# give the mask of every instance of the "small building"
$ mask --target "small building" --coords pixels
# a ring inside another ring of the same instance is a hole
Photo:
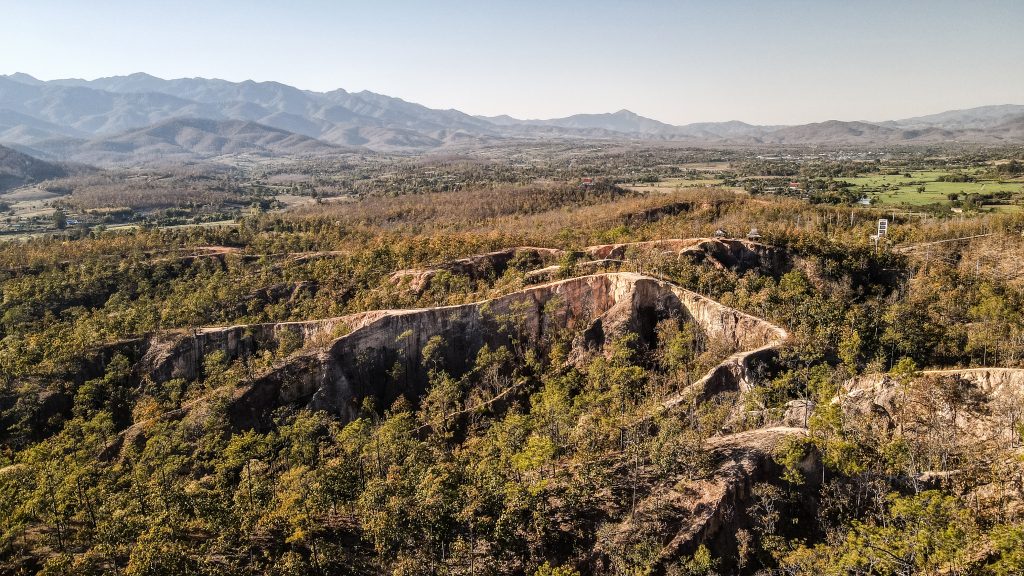
[[[585,177],[581,179],[581,185],[585,187],[589,187],[594,185],[594,179],[591,177]]]
[[[718,228],[714,233],[714,237],[717,238],[726,238],[728,235],[726,231],[721,228]]]
[[[759,241],[762,237],[757,227],[752,227],[750,231],[749,231],[747,235],[747,239],[751,241]]]

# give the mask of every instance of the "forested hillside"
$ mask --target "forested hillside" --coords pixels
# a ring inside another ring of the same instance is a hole
[[[1010,263],[1024,258],[1024,216],[996,214],[957,220],[898,214],[877,250],[869,240],[880,212],[696,188],[646,195],[601,182],[596,185],[517,184],[313,205],[292,212],[246,215],[237,226],[101,231],[0,244],[0,574],[193,574],[1019,574],[1024,572],[1024,460],[1024,277]],[[760,239],[715,238],[744,235],[756,226]]]

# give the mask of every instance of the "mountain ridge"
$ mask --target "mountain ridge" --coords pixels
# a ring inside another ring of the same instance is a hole
[[[14,149],[0,145],[0,192],[27,184],[33,183],[48,179],[65,176],[69,173],[65,167],[39,159]]]
[[[299,149],[358,148],[374,151],[423,151],[451,146],[470,146],[499,139],[607,139],[664,141],[700,145],[872,145],[958,143],[999,144],[1024,140],[1015,118],[1024,114],[1024,105],[995,105],[879,122],[833,120],[790,126],[760,126],[736,120],[673,125],[623,109],[610,113],[577,114],[562,118],[520,120],[507,115],[488,117],[470,115],[455,109],[434,109],[405,100],[368,91],[352,92],[340,89],[317,93],[272,81],[232,81],[194,77],[165,80],[143,72],[88,80],[73,78],[44,81],[20,72],[0,77],[0,143],[53,152],[55,142],[62,142],[68,159],[81,160],[96,150],[97,142],[129,138],[133,132],[177,119],[254,122],[265,128],[249,134],[258,139],[268,137],[267,129],[279,130],[322,143],[318,145],[303,141]],[[219,149],[208,136],[199,149],[173,144],[197,157]],[[243,150],[237,134],[220,134],[227,150]],[[283,145],[261,153],[293,154],[293,146]],[[261,144],[249,141],[256,150]]]
[[[99,165],[148,164],[188,162],[198,159],[208,159],[226,155],[295,156],[324,155],[351,150],[288,131],[245,120],[218,120],[203,118],[180,117],[162,121],[155,124],[104,137],[56,139],[36,143],[36,148],[54,158]]]

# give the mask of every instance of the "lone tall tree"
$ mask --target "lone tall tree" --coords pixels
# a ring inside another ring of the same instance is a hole
[[[53,218],[54,224],[56,228],[62,230],[66,228],[67,224],[67,220],[65,212],[62,209],[58,208],[53,212]]]

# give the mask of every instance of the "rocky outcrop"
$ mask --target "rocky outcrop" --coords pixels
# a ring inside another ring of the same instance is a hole
[[[756,270],[775,277],[779,277],[790,269],[792,265],[789,257],[784,251],[769,245],[751,241],[734,239],[714,239],[702,242],[682,252],[681,256],[688,256],[696,263],[709,263],[717,267],[743,273],[752,270]]]
[[[1017,394],[1024,391],[1024,369],[1014,368],[969,368],[967,369],[924,370],[921,375],[933,377],[953,376],[964,379],[973,383],[985,394],[996,399],[1004,397],[1010,394]]]
[[[753,269],[776,278],[792,268],[792,263],[784,251],[771,246],[746,240],[710,238],[689,238],[600,245],[583,248],[582,255],[586,257],[574,265],[577,272],[593,272],[600,269],[617,269],[635,254],[649,254],[676,259],[686,258],[697,264],[704,264],[743,274]],[[526,272],[527,280],[533,282],[553,279],[562,268],[552,263],[567,253],[563,250],[551,248],[517,247],[463,258],[420,269],[399,270],[391,275],[390,282],[395,285],[404,285],[416,295],[425,291],[438,273],[446,272],[476,280],[499,278],[511,266]]]
[[[957,443],[964,444],[1014,439],[1015,429],[1024,418],[1024,369],[1004,368],[970,368],[966,369],[924,370],[908,380],[901,381],[888,374],[871,374],[852,379],[845,384],[843,393],[837,400],[847,414],[881,417],[890,428],[910,428],[929,410],[929,419],[940,418],[956,429]]]
[[[589,247],[583,250],[592,257],[602,259],[624,259],[634,252],[653,253],[678,259],[687,258],[698,264],[706,264],[740,273],[755,270],[774,276],[778,276],[787,271],[791,265],[784,251],[771,246],[746,240],[710,238],[693,238],[691,239],[671,239],[642,242],[602,245]]]
[[[288,332],[292,336],[296,346],[304,347],[327,342],[380,316],[384,312],[369,312],[312,321],[271,323],[202,328],[191,331],[181,330],[161,332],[150,337],[143,356],[136,368],[137,373],[155,382],[163,382],[175,378],[193,380],[200,376],[203,359],[208,355],[217,351],[223,352],[227,361],[253,355],[264,350],[275,350]]]
[[[708,443],[714,472],[691,487],[688,496],[681,501],[683,511],[679,530],[661,552],[655,571],[662,572],[674,560],[694,552],[699,544],[706,544],[714,548],[728,547],[739,524],[737,513],[746,509],[755,483],[778,479],[780,468],[773,457],[787,439],[802,437],[805,433],[801,428],[776,427],[755,430],[713,438]],[[811,452],[797,466],[807,475],[818,467],[816,456]]]
[[[495,279],[503,275],[511,264],[526,270],[536,269],[557,259],[564,252],[558,249],[529,247],[517,247],[509,249],[472,256],[443,263],[423,269],[400,270],[392,274],[390,281],[394,284],[407,283],[408,288],[415,293],[420,293],[427,289],[433,278],[441,271],[468,277],[473,280]]]
[[[425,309],[384,311],[363,317],[360,326],[347,319],[353,329],[322,348],[309,348],[289,358],[236,394],[232,407],[232,419],[238,427],[261,426],[272,408],[287,403],[302,403],[331,412],[344,419],[354,417],[362,397],[373,396],[385,407],[402,394],[415,399],[425,391],[427,377],[420,368],[423,346],[436,335],[444,342],[441,352],[447,369],[456,374],[466,370],[480,347],[507,344],[511,336],[540,344],[557,331],[567,329],[582,334],[581,346],[596,348],[623,332],[636,332],[642,341],[653,345],[657,320],[672,316],[695,323],[706,334],[732,343],[736,348],[752,350],[732,356],[712,373],[717,389],[738,389],[749,386],[751,355],[765,354],[787,337],[785,331],[764,321],[726,307],[707,298],[653,278],[631,273],[613,273],[580,277],[534,287],[501,297],[473,304]],[[217,341],[229,348],[238,340],[236,329],[219,329]],[[197,359],[189,357],[187,364],[197,365]]]
[[[789,337],[787,331],[766,321],[724,306],[712,300],[688,291],[680,291],[680,297],[688,311],[706,334],[726,339],[734,349],[741,350],[728,357],[683,391],[666,399],[662,406],[670,409],[696,396],[699,402],[722,392],[730,391],[747,392],[759,382],[774,358],[776,349]]]
[[[636,332],[645,343],[654,344],[654,328],[658,320],[674,316],[685,322],[694,322],[702,332],[740,349],[698,382],[707,396],[729,389],[748,389],[756,377],[754,366],[787,337],[783,329],[670,283],[635,274],[616,273],[581,277],[533,287],[498,298],[470,304],[410,310],[378,311],[316,321],[222,327],[163,333],[152,338],[136,370],[146,378],[159,382],[174,378],[195,379],[201,375],[204,358],[218,350],[230,361],[277,348],[288,332],[300,351],[238,391],[230,412],[238,426],[260,426],[275,406],[298,403],[332,412],[344,418],[353,417],[360,399],[373,395],[386,407],[400,395],[417,398],[425,392],[426,376],[419,368],[423,346],[436,335],[445,342],[442,350],[445,366],[455,373],[465,371],[481,346],[508,344],[510,324],[520,333],[515,336],[539,342],[555,331],[566,329],[582,333],[582,345],[594,348],[624,332]],[[395,363],[401,365],[401,378],[393,377]]]
[[[607,244],[587,247],[583,251],[591,257],[601,259],[623,259],[633,252],[652,252],[662,254],[677,255],[684,250],[692,247],[706,239],[692,239],[670,239],[627,243]]]
[[[777,479],[781,470],[774,457],[784,441],[806,435],[801,428],[774,427],[710,438],[706,444],[709,472],[693,478],[672,478],[670,482],[663,482],[637,504],[634,514],[611,534],[608,543],[598,543],[592,560],[593,568],[603,567],[608,549],[627,548],[645,534],[671,535],[670,539],[662,545],[651,573],[664,574],[671,565],[691,554],[703,543],[717,552],[718,557],[736,557],[736,531],[747,524],[744,511],[749,505],[755,484]],[[805,474],[817,469],[818,463],[814,453],[809,453],[798,465]]]
[[[416,399],[425,392],[429,381],[422,367],[423,350],[433,338],[440,337],[439,355],[447,370],[456,375],[468,370],[479,349],[517,341],[542,346],[560,331],[570,330],[578,348],[600,351],[604,344],[625,333],[636,333],[643,344],[656,345],[656,324],[667,317],[694,324],[705,336],[723,341],[738,350],[696,383],[702,399],[724,391],[744,391],[757,384],[757,369],[788,336],[784,329],[662,280],[634,273],[602,273],[538,285],[500,297],[471,304],[423,309],[377,311],[316,321],[222,327],[162,334],[152,340],[138,368],[153,380],[199,377],[205,356],[220,350],[230,360],[274,348],[287,338],[303,347],[277,363],[272,369],[225,393],[228,417],[233,429],[266,429],[276,408],[287,404],[329,411],[344,421],[355,417],[364,398],[374,397],[378,406],[387,406],[400,396]],[[706,542],[720,548],[734,521],[733,510],[744,506],[755,483],[774,476],[777,466],[771,457],[779,441],[801,430],[776,428],[712,438],[708,444],[710,473],[693,480],[659,485],[640,506],[639,517],[654,511],[673,536],[662,551],[657,570]],[[125,446],[144,443],[147,421],[128,428],[105,450],[104,457],[114,457]],[[202,419],[207,402],[200,399],[160,416],[157,420]],[[630,521],[622,525],[616,537],[629,540],[637,528]],[[679,400],[670,399],[663,406],[670,411]],[[601,549],[595,550],[595,562],[601,562]]]

